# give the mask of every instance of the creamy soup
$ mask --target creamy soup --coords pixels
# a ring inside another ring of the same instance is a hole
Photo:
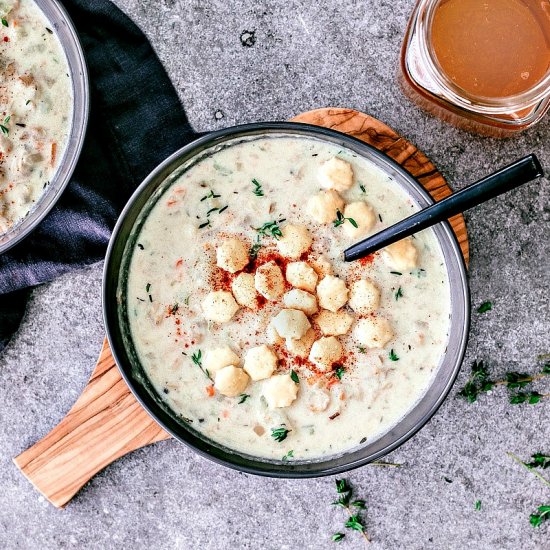
[[[342,251],[351,244],[406,217],[418,208],[398,185],[373,164],[348,150],[317,140],[280,135],[237,142],[197,162],[177,176],[157,200],[140,228],[124,287],[131,337],[143,368],[158,393],[190,428],[212,441],[239,452],[268,459],[289,460],[313,459],[339,453],[379,437],[402,418],[426,391],[445,351],[450,321],[450,292],[441,249],[432,230],[427,230],[360,261],[345,264]]]
[[[61,160],[69,134],[72,111],[72,89],[67,60],[60,43],[44,15],[32,0],[0,0],[0,75],[0,234],[6,232],[26,216],[39,199],[50,182]]]

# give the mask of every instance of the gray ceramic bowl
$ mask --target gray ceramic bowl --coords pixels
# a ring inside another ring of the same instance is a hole
[[[89,87],[87,70],[84,55],[75,29],[66,11],[57,0],[34,0],[49,21],[51,28],[59,38],[68,62],[72,84],[73,100],[73,111],[71,127],[67,143],[59,166],[47,188],[31,211],[19,222],[7,232],[0,236],[0,255],[4,252],[25,238],[41,221],[56,203],[69,181],[78,160],[84,140],[88,118],[89,108]]]
[[[434,230],[443,252],[450,282],[451,298],[451,322],[449,338],[445,356],[428,390],[412,409],[392,429],[381,436],[347,452],[315,460],[285,462],[278,460],[269,460],[239,453],[207,439],[196,431],[169,408],[153,388],[141,366],[130,335],[126,304],[126,284],[128,268],[138,235],[145,218],[163,191],[176,177],[201,158],[238,141],[281,135],[313,138],[342,146],[369,160],[394,179],[420,207],[433,203],[432,199],[416,180],[391,159],[365,143],[341,133],[315,126],[292,123],[258,123],[226,129],[203,136],[175,153],[154,170],[138,188],[126,206],[115,228],[106,257],[103,285],[104,318],[111,349],[123,376],[137,399],[158,423],[176,438],[201,454],[217,462],[242,471],[274,477],[309,477],[339,473],[368,463],[393,450],[412,436],[431,418],[448,394],[460,368],[466,345],[469,326],[469,295],[465,265],[458,243],[448,223],[439,224]]]

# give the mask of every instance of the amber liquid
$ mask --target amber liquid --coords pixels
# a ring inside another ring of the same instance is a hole
[[[548,74],[550,69],[550,0],[442,0],[435,10],[431,30],[431,44],[437,60],[443,72],[459,87],[471,95],[490,98],[502,98],[522,93],[532,88]]]

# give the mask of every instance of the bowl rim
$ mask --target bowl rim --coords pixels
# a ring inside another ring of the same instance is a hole
[[[345,458],[364,449],[367,445],[314,461],[294,462],[272,462],[236,451],[220,449],[220,444],[210,444],[204,439],[196,436],[164,412],[147,391],[143,382],[135,379],[131,372],[132,367],[125,346],[120,344],[119,307],[117,292],[122,254],[120,248],[125,249],[130,234],[121,237],[121,232],[130,214],[137,209],[131,228],[151,195],[180,164],[215,145],[240,137],[274,133],[294,132],[304,137],[337,139],[348,145],[366,149],[380,161],[389,166],[409,183],[428,204],[436,202],[414,177],[389,156],[363,141],[332,129],[308,124],[292,122],[258,122],[230,127],[205,134],[176,151],[156,167],[137,188],[128,201],[118,219],[109,242],[104,264],[102,284],[102,300],[104,323],[112,354],[121,374],[137,401],[160,426],[177,440],[204,457],[218,464],[246,473],[275,478],[311,478],[337,474],[363,466],[389,453],[410,439],[432,418],[447,397],[460,371],[467,345],[470,323],[470,296],[465,262],[457,238],[448,221],[438,224],[443,230],[458,267],[457,284],[464,316],[456,360],[447,381],[438,398],[431,402],[428,410],[417,423],[383,448],[365,457]],[[396,425],[373,441],[372,444],[389,434],[418,407],[418,401]],[[151,191],[140,207],[135,206],[147,190]],[[421,400],[434,384],[438,375],[434,375]],[[374,163],[379,169],[384,170],[382,165]],[[328,464],[336,460],[337,464]]]
[[[36,203],[22,219],[18,220],[12,228],[0,236],[0,255],[7,251],[22,241],[38,226],[57,203],[71,179],[79,159],[84,144],[90,111],[90,91],[89,74],[83,48],[74,24],[66,9],[59,0],[33,0],[43,15],[51,24],[65,54],[71,77],[71,86],[73,94],[72,109],[72,119],[70,129],[62,159],[52,176],[49,186],[39,197]],[[59,32],[60,26],[65,27],[68,41],[63,40]]]

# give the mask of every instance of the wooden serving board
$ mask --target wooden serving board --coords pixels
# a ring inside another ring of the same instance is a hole
[[[15,458],[14,462],[34,486],[56,507],[62,507],[99,471],[118,458],[134,450],[171,437],[148,414],[136,400],[121,376],[113,358],[106,339],[89,381],[79,398],[61,422],[41,440]],[[291,120],[331,128],[363,140],[391,157],[417,178],[437,201],[452,193],[445,180],[428,158],[413,145],[377,119],[351,109],[325,108],[301,114]],[[468,241],[464,219],[460,214],[450,220],[466,261],[469,257]]]

